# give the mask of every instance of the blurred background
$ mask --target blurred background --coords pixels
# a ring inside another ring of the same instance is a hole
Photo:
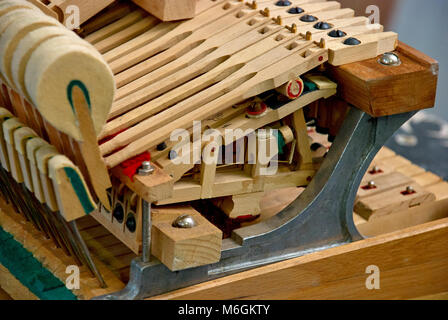
[[[437,99],[435,108],[420,112],[388,142],[387,146],[427,170],[431,171],[448,180],[448,24],[446,20],[448,16],[448,0],[340,0],[343,6],[355,9],[358,15],[371,16],[371,12],[365,12],[370,5],[376,5],[379,9],[380,19],[379,23],[384,25],[386,31],[394,31],[398,33],[400,40],[439,61],[440,66]]]

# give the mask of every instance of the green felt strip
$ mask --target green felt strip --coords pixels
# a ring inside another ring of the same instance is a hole
[[[57,278],[48,270],[27,250],[20,243],[16,241],[12,235],[0,227],[0,263],[16,278],[36,296],[40,299],[45,300],[78,300],[72,292],[66,288],[65,284]]]
[[[67,97],[74,113],[75,115],[76,113],[73,102],[73,89],[75,86],[79,87],[82,91],[85,97],[89,110],[91,110],[91,102],[89,93],[84,83],[78,80],[72,80],[67,87]]]
[[[66,174],[69,179],[71,184],[74,189],[76,194],[77,194],[78,198],[82,205],[84,210],[87,215],[91,213],[91,212],[95,210],[95,206],[93,205],[87,192],[84,184],[77,171],[74,169],[70,167],[64,167],[64,170]]]

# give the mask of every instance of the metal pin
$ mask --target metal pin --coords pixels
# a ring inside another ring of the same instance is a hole
[[[75,237],[80,248],[79,248],[82,254],[85,259],[87,264],[93,273],[100,283],[101,288],[106,288],[107,286],[101,274],[95,264],[92,258],[88,248],[78,229],[76,221],[71,221],[70,224],[72,230]]]
[[[142,200],[142,261],[147,264],[150,260],[151,254],[151,229],[152,225],[151,218],[151,204],[143,199]]]
[[[368,189],[372,189],[376,188],[376,183],[372,180],[371,182],[370,180],[367,184]]]

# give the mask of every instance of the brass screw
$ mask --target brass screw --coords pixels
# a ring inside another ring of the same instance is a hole
[[[297,33],[297,25],[295,24],[290,25],[292,26],[286,26],[287,29],[292,33]]]
[[[273,18],[273,20],[276,24],[281,25],[283,24],[281,16],[277,16],[276,18]]]
[[[246,5],[252,9],[255,10],[257,9],[258,5],[256,1],[251,2],[253,3],[246,2]]]
[[[270,16],[270,12],[269,8],[265,8],[264,10],[260,10],[260,12],[263,16],[268,17]]]
[[[319,45],[320,48],[325,48],[326,46],[326,42],[324,38],[321,38]]]
[[[308,41],[312,40],[312,34],[309,30],[306,34],[305,39]]]

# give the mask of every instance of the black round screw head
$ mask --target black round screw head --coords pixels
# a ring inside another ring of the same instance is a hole
[[[158,146],[157,144],[157,149],[158,151],[162,151],[166,149],[167,147],[166,143],[164,142],[160,143]]]
[[[135,217],[132,213],[128,215],[126,222],[126,226],[128,230],[132,233],[134,233],[136,230],[136,222]]]
[[[172,160],[177,158],[178,156],[177,152],[173,150],[172,149],[169,153],[169,159]]]
[[[330,35],[328,36],[335,38],[340,38],[346,36],[346,33],[340,30],[333,30],[327,34]]]
[[[345,45],[349,45],[353,46],[361,44],[361,40],[360,42],[358,39],[351,37],[349,38],[347,38],[344,42]]]
[[[293,7],[289,9],[288,12],[288,13],[293,14],[300,14],[304,12],[304,10],[302,8],[298,7]]]
[[[318,20],[315,16],[309,15],[305,15],[303,16],[299,19],[303,22],[314,22]]]
[[[277,1],[275,5],[278,6],[290,6],[291,4],[291,2],[287,0],[281,0]]]
[[[312,144],[311,143],[310,149],[313,151],[317,151],[319,148],[324,147],[322,144],[316,142]]]
[[[331,28],[331,25],[329,23],[325,22],[319,22],[314,25],[315,30],[316,29],[323,30],[327,30]]]
[[[121,204],[117,204],[114,209],[113,212],[113,217],[120,223],[122,223],[124,219],[124,210]]]

